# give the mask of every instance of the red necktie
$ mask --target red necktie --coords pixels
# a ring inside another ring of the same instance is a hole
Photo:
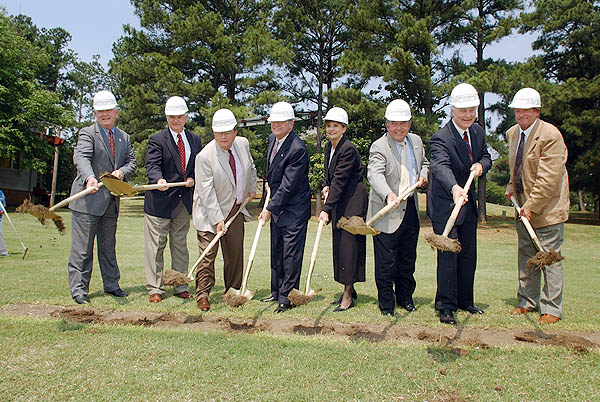
[[[113,131],[111,130],[109,130],[109,144],[112,154],[113,158],[113,162],[115,159],[115,144],[114,140]]]
[[[465,141],[467,148],[469,157],[472,163],[473,160],[472,149],[470,145],[469,140],[467,133],[467,131],[465,131],[463,135],[463,140]]]
[[[229,164],[231,168],[234,178],[234,182],[236,185],[237,186],[236,167],[235,160],[231,150],[229,150]]]
[[[181,134],[178,134],[178,139],[177,144],[182,172],[182,176],[185,177],[186,158],[185,151],[185,147]]]

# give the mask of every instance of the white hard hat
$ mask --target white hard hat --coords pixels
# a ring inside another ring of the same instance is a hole
[[[267,121],[270,122],[278,122],[292,120],[295,118],[294,111],[290,103],[284,102],[277,102],[272,106],[269,117]]]
[[[105,90],[101,90],[94,95],[93,102],[93,106],[94,110],[98,111],[105,110],[111,110],[117,108],[117,103],[114,95],[109,91]]]
[[[212,120],[212,128],[213,132],[226,132],[234,129],[237,123],[236,119],[233,113],[228,109],[218,109],[214,114]]]
[[[334,107],[329,110],[324,118],[325,121],[332,121],[339,122],[347,126],[348,124],[348,117],[347,112],[343,109],[339,107]]]
[[[178,116],[186,114],[188,110],[187,104],[183,98],[178,96],[173,96],[168,99],[165,105],[165,115],[170,116]]]
[[[456,108],[465,108],[476,107],[480,105],[480,100],[478,94],[476,90],[471,84],[465,83],[461,83],[454,87],[451,93],[450,98],[450,105]]]
[[[509,105],[510,108],[528,109],[533,108],[541,108],[541,98],[539,92],[532,88],[523,88],[516,92],[512,101]]]
[[[412,118],[410,107],[407,102],[401,99],[396,99],[391,102],[386,108],[385,117],[388,121],[408,121]]]

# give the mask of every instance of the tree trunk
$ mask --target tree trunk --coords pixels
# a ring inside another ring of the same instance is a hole
[[[582,190],[578,190],[578,199],[580,211],[586,211],[585,204],[583,198],[583,192]]]
[[[487,223],[486,197],[486,175],[484,174],[478,178],[478,221],[481,223]]]

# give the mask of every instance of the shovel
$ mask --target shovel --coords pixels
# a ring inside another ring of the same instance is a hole
[[[20,238],[13,223],[8,214],[2,202],[0,202],[0,206],[5,216],[13,229],[14,232],[17,238],[21,244],[24,250],[24,253],[22,259],[24,259],[27,253],[28,249],[23,243]]]
[[[50,208],[47,208],[41,205],[33,204],[26,198],[21,205],[15,211],[22,213],[27,212],[34,216],[44,225],[46,219],[51,219],[62,234],[65,230],[65,227],[61,217],[54,212],[56,210],[64,206],[93,192],[96,189],[93,187],[89,187],[63,200]],[[98,189],[102,188],[105,185],[102,183],[98,183]]]
[[[363,219],[359,217],[352,217],[348,218],[342,217],[338,222],[337,227],[345,230],[354,235],[378,235],[380,232],[372,228],[372,224],[379,220],[391,210],[398,206],[403,201],[409,197],[407,196],[418,187],[419,183],[417,182],[411,186],[399,195],[396,202],[387,205],[382,208],[372,217],[365,223]]]
[[[258,223],[252,246],[248,259],[248,262],[244,274],[241,289],[229,288],[224,297],[227,304],[233,307],[238,307],[244,304],[256,294],[256,290],[252,291],[247,289],[247,281],[252,267],[255,254],[260,236],[261,230],[266,222],[261,219]],[[266,210],[268,204],[270,199],[270,188],[267,188],[267,192],[263,210]]]
[[[441,251],[449,251],[455,253],[459,253],[462,248],[458,239],[450,239],[448,236],[454,225],[463,203],[464,198],[460,197],[458,201],[455,205],[446,224],[442,235],[438,235],[434,233],[430,233],[425,236],[426,241],[429,242],[432,248],[436,248]],[[468,191],[475,176],[475,171],[471,171],[467,181],[463,189]]]
[[[190,282],[194,277],[194,273],[198,266],[208,253],[225,233],[225,232],[229,227],[248,202],[249,202],[249,198],[247,196],[242,203],[235,214],[225,223],[225,230],[218,232],[213,239],[208,245],[196,261],[190,268],[187,277]]]
[[[564,259],[560,254],[553,250],[549,252],[544,249],[529,220],[521,215],[521,210],[515,197],[511,195],[511,200],[518,214],[521,221],[525,227],[531,239],[533,244],[537,251],[536,255],[527,261],[529,265],[534,265],[538,270],[545,266],[551,265]]]
[[[305,290],[303,293],[296,289],[292,289],[288,295],[288,300],[289,298],[291,304],[295,306],[299,306],[305,304],[311,300],[320,290],[316,291],[310,288],[310,284],[316,260],[321,236],[325,222],[321,220],[319,220],[317,231],[311,257]],[[327,197],[325,197],[324,204],[326,201]]]
[[[109,173],[105,173],[100,176],[101,182],[110,190],[113,195],[118,196],[135,196],[139,191],[144,191],[160,189],[167,186],[168,188],[185,186],[188,182],[179,182],[160,184],[153,184],[137,186],[132,186],[128,183],[121,180]]]

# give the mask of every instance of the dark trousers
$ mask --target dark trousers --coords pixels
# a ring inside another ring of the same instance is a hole
[[[288,294],[294,288],[299,289],[299,284],[308,222],[298,222],[285,226],[279,226],[271,219],[270,231],[271,229],[271,293],[273,297],[277,298],[279,303],[289,304]]]
[[[447,309],[455,311],[459,308],[464,308],[474,304],[473,287],[477,255],[477,241],[476,237],[477,223],[477,217],[474,211],[469,208],[462,223],[454,226],[448,237],[460,240],[462,249],[460,253],[455,253],[444,251],[437,251],[437,291],[435,303],[436,310]],[[442,234],[446,222],[432,222],[435,234]],[[462,208],[470,206],[466,205]]]
[[[72,212],[72,242],[68,265],[68,273],[70,292],[73,297],[84,295],[88,296],[93,264],[93,258],[94,240],[96,240],[99,265],[103,282],[104,292],[110,292],[119,288],[120,271],[117,264],[115,247],[116,243],[117,215],[116,203],[112,196],[107,210],[103,216],[96,216],[75,211]]]
[[[412,298],[416,285],[414,277],[416,257],[416,249],[419,233],[419,221],[417,211],[415,206],[414,197],[410,197],[407,201],[405,214],[402,222],[397,230],[392,234],[381,233],[373,237],[375,262],[375,279],[378,292],[378,301],[380,309],[386,311],[393,311],[396,302],[398,305],[408,302],[414,303]]]

